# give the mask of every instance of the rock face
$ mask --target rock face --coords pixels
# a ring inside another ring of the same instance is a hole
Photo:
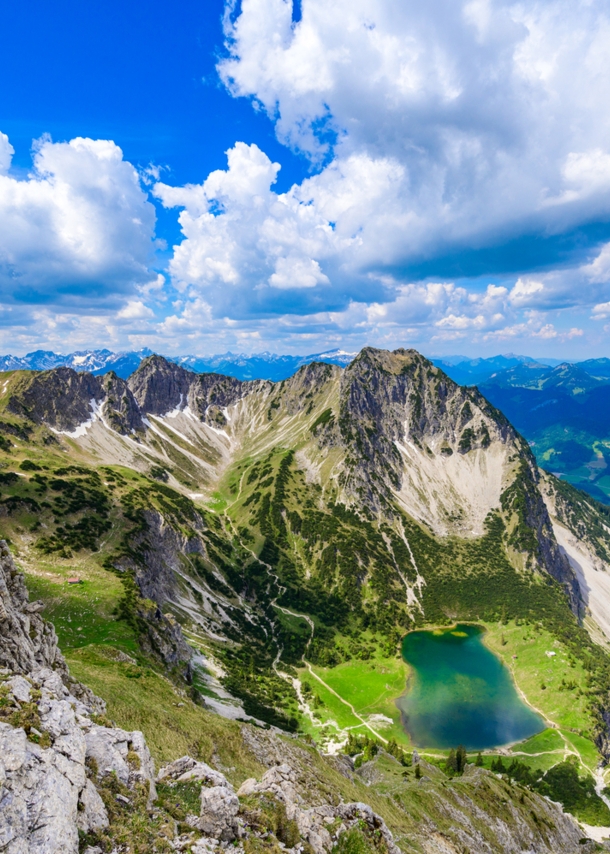
[[[503,416],[474,388],[461,387],[414,350],[381,351],[366,347],[341,375],[339,421],[335,429],[347,452],[342,480],[347,493],[376,511],[392,512],[393,501],[439,534],[482,535],[487,513],[502,506],[506,511],[524,506],[523,523],[531,533],[531,556],[538,568],[548,573],[565,586],[575,614],[579,608],[578,580],[557,544],[548,512],[540,490],[538,468],[527,444]]]
[[[36,603],[29,603],[27,591],[22,574],[16,568],[6,542],[0,540],[0,666],[17,673],[30,673],[34,668],[44,666],[54,668],[67,675],[67,669],[57,645],[57,639],[53,626],[42,619],[38,613],[39,607]]]
[[[104,709],[104,704],[87,689],[70,679],[53,627],[39,616],[35,603],[29,604],[22,576],[15,566],[6,544],[3,540],[0,544],[0,726],[0,849],[7,854],[77,854],[79,847],[79,830],[85,833],[102,829],[108,825],[108,815],[95,783],[111,773],[130,788],[139,784],[147,785],[150,801],[155,797],[154,767],[142,734],[98,725],[93,718]]]
[[[253,778],[245,781],[237,793],[223,775],[187,756],[180,759],[161,769],[157,781],[178,783],[193,780],[202,780],[200,815],[188,815],[186,823],[204,835],[209,842],[230,843],[235,841],[261,838],[259,823],[240,802],[255,796],[263,796],[282,807],[287,821],[292,823],[292,830],[284,831],[285,837],[291,844],[281,844],[298,852],[306,844],[314,854],[328,854],[340,835],[353,828],[365,829],[377,842],[379,848],[391,854],[401,853],[383,819],[364,803],[352,803],[306,808],[303,797],[298,793],[299,785],[296,772],[287,764],[273,767],[264,773],[260,782]],[[192,844],[193,840],[186,837],[183,845]]]
[[[141,782],[148,786],[150,801],[155,797],[153,764],[142,734],[98,725],[92,719],[93,709],[70,693],[57,672],[45,667],[37,667],[27,675],[8,678],[6,669],[0,679],[0,695],[4,720],[0,722],[0,849],[8,854],[61,854],[78,854],[78,830],[88,833],[108,827],[108,813],[94,783],[111,773],[130,788]]]
[[[199,420],[214,424],[223,422],[222,410],[261,388],[270,388],[273,384],[259,381],[243,382],[234,378],[214,373],[197,374],[187,370],[158,356],[151,356],[143,361],[140,368],[127,380],[142,414],[162,416],[172,411],[182,411],[187,410]]]
[[[126,382],[112,373],[102,377],[86,373],[78,373],[70,368],[61,367],[33,375],[28,384],[9,399],[8,408],[11,413],[23,416],[39,424],[46,424],[56,431],[72,433],[93,420],[103,419],[112,430],[124,435],[144,428],[138,407]]]

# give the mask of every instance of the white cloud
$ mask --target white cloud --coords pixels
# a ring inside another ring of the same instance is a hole
[[[129,300],[125,306],[117,313],[117,319],[122,320],[134,320],[145,319],[154,317],[154,313],[151,308],[147,306],[140,300]]]
[[[308,340],[314,335],[361,335],[382,343],[407,332],[419,339],[484,341],[486,336],[558,342],[578,337],[560,312],[603,304],[610,296],[610,249],[601,247],[594,258],[538,273],[525,272],[482,286],[479,274],[463,281],[413,281],[412,268],[434,270],[435,258],[457,258],[528,235],[556,236],[610,213],[610,152],[606,103],[610,82],[610,25],[604,0],[560,0],[553,4],[499,0],[432,0],[424,5],[406,0],[302,0],[302,18],[294,25],[291,0],[246,0],[230,5],[226,20],[228,56],[218,64],[219,73],[233,95],[250,97],[272,118],[279,139],[306,154],[317,172],[282,194],[273,190],[279,168],[256,146],[238,142],[228,153],[228,168],[211,173],[201,184],[175,188],[158,182],[153,190],[166,207],[179,207],[183,239],[174,249],[168,272],[184,299],[164,326],[193,331],[203,304],[210,324],[270,340]],[[504,251],[497,265],[502,275],[508,252]],[[542,241],[538,267],[546,267]]]
[[[274,163],[256,146],[238,142],[228,153],[228,169],[212,172],[203,184],[176,188],[158,182],[153,191],[166,207],[177,206],[183,207],[179,220],[185,239],[175,248],[169,271],[180,290],[190,286],[208,293],[219,313],[236,311],[236,297],[243,301],[242,308],[255,303],[266,305],[271,312],[277,289],[296,291],[329,284],[329,279],[322,266],[326,258],[336,258],[353,241],[337,234],[328,220],[310,203],[301,199],[297,190],[282,194],[271,191],[280,165]]]
[[[595,320],[607,319],[610,315],[610,302],[604,302],[606,303],[601,303],[594,306],[592,312],[592,318]]]
[[[520,277],[510,291],[509,300],[515,305],[527,305],[531,304],[533,300],[538,300],[545,290],[545,285],[541,280],[524,277]]]
[[[217,68],[232,94],[254,98],[275,122],[278,138],[305,152],[315,163],[332,154],[331,164],[305,186],[318,210],[351,233],[364,228],[361,257],[377,265],[405,261],[448,247],[497,242],[499,230],[509,234],[571,228],[592,215],[610,212],[610,145],[608,141],[607,94],[610,89],[610,20],[606,0],[560,0],[551,4],[530,0],[516,5],[508,0],[430,1],[424,5],[402,0],[302,0],[302,20],[293,25],[291,0],[242,0],[237,17],[226,17],[228,55]],[[352,158],[371,167],[391,163],[393,190],[389,192],[388,207],[371,202],[365,212],[357,204],[346,212],[341,201],[360,192],[359,171],[345,167]]]
[[[33,172],[23,180],[4,173],[10,165],[12,148],[3,134],[0,138],[0,290],[6,298],[35,303],[51,299],[60,302],[76,302],[85,297],[88,304],[132,291],[137,284],[149,281],[155,217],[154,208],[141,188],[137,172],[131,164],[123,160],[121,149],[112,141],[77,138],[67,143],[54,143],[47,137],[39,141],[35,151]]]
[[[276,263],[275,272],[269,277],[269,284],[273,287],[282,289],[299,288],[311,288],[319,284],[329,284],[329,278],[321,271],[318,260],[289,256],[285,258],[279,257]]]
[[[6,174],[10,167],[14,153],[14,148],[10,143],[7,135],[1,132],[0,133],[0,175]]]

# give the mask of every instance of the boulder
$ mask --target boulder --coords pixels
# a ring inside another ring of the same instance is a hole
[[[221,786],[233,788],[224,775],[212,768],[204,762],[199,762],[189,756],[183,756],[160,769],[157,776],[157,782],[165,781],[170,781],[182,782],[190,780],[201,781],[214,786]]]
[[[206,836],[210,836],[223,842],[231,842],[239,836],[239,824],[237,817],[239,810],[239,801],[233,789],[226,786],[214,786],[209,788],[202,788],[201,795],[201,812],[199,817],[192,821],[192,825],[203,832]]]
[[[86,758],[94,760],[97,767],[98,778],[102,778],[108,774],[114,773],[123,784],[132,787],[139,782],[148,786],[149,805],[156,799],[156,791],[154,779],[154,764],[142,733],[138,731],[129,732],[116,728],[109,728],[93,724],[85,734],[86,750]]]

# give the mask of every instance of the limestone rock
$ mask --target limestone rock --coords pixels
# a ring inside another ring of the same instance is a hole
[[[232,789],[232,785],[228,782],[224,775],[213,769],[205,763],[196,761],[191,756],[183,756],[160,769],[157,776],[157,781],[160,782],[164,780],[173,780],[177,782],[183,782],[189,780],[201,781],[216,786],[223,786]]]
[[[78,829],[84,832],[88,832],[100,830],[108,826],[109,822],[108,815],[103,801],[91,780],[87,780],[86,784],[80,794],[79,803],[79,810],[77,814],[77,825]]]
[[[20,675],[15,675],[4,683],[12,697],[22,703],[29,701],[30,697],[31,686],[29,682]]]
[[[85,734],[86,748],[86,757],[95,760],[99,779],[114,772],[119,780],[130,787],[137,783],[143,783],[149,787],[149,804],[157,797],[154,779],[154,764],[142,733],[137,731],[127,732],[121,729],[92,725]]]
[[[0,667],[4,667],[14,674],[25,675],[32,674],[43,668],[66,688],[92,710],[98,712],[104,711],[106,705],[88,689],[71,679],[64,659],[59,649],[56,634],[52,625],[40,616],[28,601],[28,595],[23,576],[16,566],[7,544],[4,540],[0,540]],[[21,686],[18,690],[25,690],[22,683],[15,683]],[[54,689],[56,693],[60,690],[57,684]]]
[[[264,773],[260,782],[252,778],[245,781],[237,792],[240,797],[261,793],[272,795],[285,805],[287,818],[296,821],[300,836],[311,848],[315,854],[328,854],[336,841],[326,826],[340,819],[341,823],[339,832],[344,832],[352,828],[365,826],[379,837],[383,838],[389,854],[400,854],[400,849],[395,845],[392,834],[381,817],[374,813],[370,806],[362,803],[341,804],[337,806],[326,804],[307,809],[303,808],[304,801],[298,790],[299,781],[296,773],[287,763],[269,769]]]
[[[224,842],[232,842],[239,834],[239,824],[237,817],[239,810],[239,801],[232,787],[224,786],[213,786],[209,788],[202,788],[201,795],[201,816],[191,821],[192,826],[200,830],[207,836],[213,837]]]
[[[70,679],[65,662],[59,651],[54,630],[29,606],[23,578],[15,566],[6,544],[2,540],[0,548],[0,680],[10,704],[17,711],[24,705],[37,721],[22,728],[0,721],[0,850],[5,854],[78,854],[79,842],[78,831],[91,832],[108,826],[109,821],[106,809],[93,780],[87,778],[86,757],[94,757],[102,773],[114,773],[129,787],[143,782],[148,788],[151,803],[155,796],[154,766],[142,733],[98,726],[91,718],[92,712],[103,710],[104,704],[87,689]]]

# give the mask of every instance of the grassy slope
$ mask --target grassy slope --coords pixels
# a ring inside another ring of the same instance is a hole
[[[225,719],[194,704],[185,692],[179,690],[161,674],[146,665],[138,666],[130,661],[117,661],[107,647],[93,645],[69,652],[66,656],[72,675],[90,687],[107,702],[107,714],[119,725],[128,730],[140,730],[145,733],[151,753],[158,763],[167,762],[186,753],[209,763],[216,754],[223,767],[234,769],[230,775],[235,783],[240,783],[249,776],[260,774],[262,768],[244,748],[239,724]]]

